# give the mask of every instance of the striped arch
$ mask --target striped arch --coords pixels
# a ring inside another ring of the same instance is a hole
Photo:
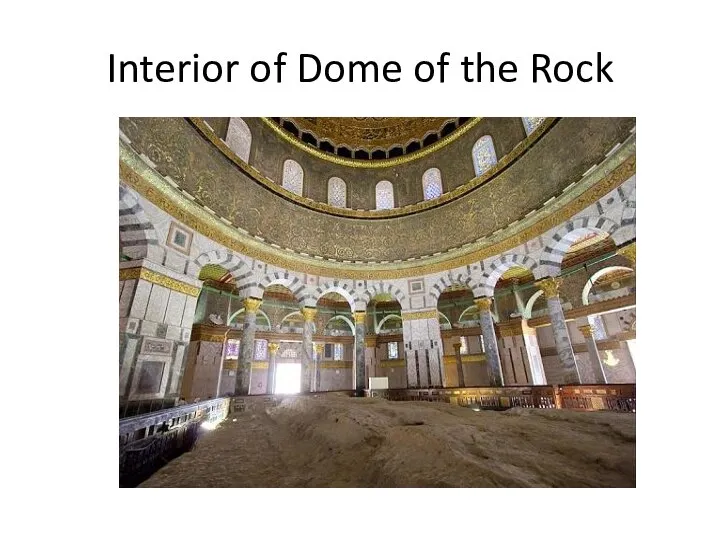
[[[602,276],[617,270],[627,270],[632,272],[632,268],[625,266],[608,266],[599,270],[592,275],[591,276],[586,283],[583,289],[581,297],[583,305],[589,305],[590,303],[589,296],[593,286],[598,279]]]
[[[132,191],[122,184],[119,185],[119,225],[120,247],[122,254],[132,259],[139,259],[146,258],[162,264],[164,256],[164,250],[159,244],[157,232],[142,208],[138,198]]]
[[[562,260],[572,244],[590,231],[606,232],[612,236],[618,229],[618,224],[608,218],[600,216],[587,216],[569,221],[557,229],[543,251],[537,276],[538,278],[556,275],[560,273]]]
[[[342,283],[338,280],[326,281],[313,290],[308,299],[308,305],[316,305],[320,298],[326,294],[333,292],[337,293],[344,297],[348,302],[352,311],[354,312],[359,301],[358,295],[351,285],[346,282]]]
[[[479,296],[479,292],[482,287],[481,283],[476,280],[471,276],[465,273],[453,273],[453,271],[449,271],[446,275],[442,277],[430,287],[430,296],[435,299],[436,304],[441,294],[448,288],[452,286],[459,285],[467,286],[472,291],[474,296]]]
[[[255,276],[250,266],[237,255],[231,251],[225,250],[214,250],[201,254],[189,265],[188,274],[197,279],[203,267],[209,264],[214,264],[222,267],[228,271],[234,279],[240,297],[253,296],[257,295],[257,285]]]
[[[511,268],[516,267],[522,267],[532,272],[538,267],[537,262],[528,256],[520,254],[505,254],[492,262],[486,269],[482,276],[483,286],[480,296],[493,296],[495,286],[502,275]]]
[[[262,297],[266,289],[272,285],[282,285],[289,289],[293,294],[295,298],[302,306],[309,305],[316,305],[307,303],[310,296],[300,278],[291,274],[287,271],[277,271],[270,274],[266,274],[262,279],[258,285],[259,292],[259,296]]]
[[[389,294],[397,300],[400,304],[402,309],[409,309],[409,306],[406,295],[400,290],[400,288],[390,283],[380,281],[380,282],[369,284],[363,296],[367,304],[376,296],[380,294]]]

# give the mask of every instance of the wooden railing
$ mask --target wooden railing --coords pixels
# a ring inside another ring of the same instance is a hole
[[[119,423],[120,487],[132,487],[137,485],[170,460],[192,448],[200,434],[201,424],[206,421],[211,424],[222,420],[228,415],[231,398],[220,398],[171,408],[123,419]]]
[[[418,401],[443,402],[477,409],[494,410],[505,410],[513,407],[532,408],[558,408],[578,410],[609,410],[634,413],[636,408],[635,384],[619,384],[615,385],[587,385],[484,387],[433,389],[395,389],[366,391],[366,397],[382,397],[392,401]]]

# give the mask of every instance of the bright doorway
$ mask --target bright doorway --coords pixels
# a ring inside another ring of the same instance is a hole
[[[295,394],[300,392],[301,388],[301,363],[278,363],[276,366],[275,394]]]

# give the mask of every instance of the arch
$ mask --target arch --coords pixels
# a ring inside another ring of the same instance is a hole
[[[400,303],[402,309],[409,309],[409,306],[407,302],[407,298],[400,288],[392,284],[381,281],[377,283],[369,284],[363,296],[366,301],[366,304],[370,302],[373,298],[379,294],[389,294]]]
[[[543,295],[543,290],[538,290],[531,296],[526,305],[522,316],[526,319],[530,319],[532,316],[532,310],[536,301]]]
[[[574,242],[590,232],[606,232],[612,237],[614,232],[618,230],[618,224],[603,216],[587,216],[567,222],[556,230],[548,244],[544,249],[536,277],[554,276],[560,273],[562,260],[570,247]]]
[[[376,210],[391,209],[395,207],[394,194],[392,183],[386,180],[384,180],[377,183],[375,188]]]
[[[229,121],[227,133],[225,139],[227,146],[241,159],[249,164],[249,159],[252,142],[252,135],[250,129],[243,119],[239,117],[231,117]]]
[[[492,137],[489,135],[485,135],[476,141],[472,149],[472,158],[476,176],[480,176],[495,165],[497,162],[497,158]]]
[[[330,282],[326,282],[318,286],[312,293],[307,295],[306,302],[310,305],[316,305],[321,297],[328,293],[334,292],[339,294],[348,301],[351,311],[355,312],[358,301],[358,296],[355,290],[346,282],[342,283],[338,280]]]
[[[462,321],[462,320],[466,313],[467,313],[472,310],[477,310],[477,308],[474,304],[469,306],[464,310],[463,311],[458,318],[458,323],[464,322]],[[469,318],[466,322],[472,322]],[[479,325],[479,319],[477,322],[478,322]]]
[[[347,207],[347,187],[345,181],[338,177],[333,177],[328,180],[328,204],[335,207],[343,208]]]
[[[526,135],[530,135],[545,119],[545,117],[522,117],[523,124],[525,129]]]
[[[266,289],[272,285],[281,285],[290,290],[297,301],[298,301],[303,307],[310,296],[300,278],[292,275],[288,271],[281,272],[277,271],[270,274],[266,274],[262,279],[258,285],[259,293],[261,299]]]
[[[304,173],[302,168],[299,163],[291,159],[286,159],[283,165],[282,182],[282,187],[295,194],[301,196],[303,195],[303,185]]]
[[[444,313],[439,310],[437,310],[438,314],[438,319],[444,319],[445,323],[441,322],[439,324],[441,325],[446,324],[452,328],[452,324],[449,319]]]
[[[392,319],[400,319],[402,322],[402,317],[399,315],[395,314],[391,314],[386,316],[380,321],[380,322],[375,325],[375,333],[378,334],[382,328],[383,324],[389,320]]]
[[[164,257],[164,250],[159,244],[157,231],[140,204],[138,196],[121,183],[119,189],[119,232],[120,250],[123,255],[131,259],[139,259],[146,258],[161,263]]]
[[[352,332],[353,337],[354,336],[356,331],[355,330],[355,326],[354,324],[347,316],[343,315],[336,315],[327,320],[325,327],[327,329],[327,325],[332,321],[336,319],[339,319],[345,321],[349,326]],[[323,329],[323,333],[324,331],[326,329]]]
[[[441,196],[443,192],[442,181],[442,176],[440,171],[437,167],[426,170],[422,177],[423,195],[425,200],[435,199]]]
[[[262,316],[267,322],[266,326],[270,329],[272,329],[272,325],[269,316],[262,310],[258,308],[257,315],[258,320]],[[228,320],[227,325],[231,325],[234,320],[243,312],[244,314],[245,308],[241,308],[236,311],[232,313]]]
[[[221,266],[231,274],[235,281],[240,297],[253,296],[257,295],[257,285],[254,273],[248,264],[236,254],[228,250],[213,250],[200,255],[189,265],[187,273],[193,278],[198,279],[201,269],[208,264],[215,264]]]
[[[582,301],[583,305],[589,305],[589,294],[597,279],[607,274],[617,270],[627,270],[633,272],[632,268],[624,266],[609,266],[599,270],[592,275],[588,280],[585,285],[582,292]]]
[[[482,279],[484,283],[484,296],[493,296],[495,286],[502,275],[508,270],[513,267],[522,267],[534,273],[535,269],[538,265],[536,261],[529,257],[521,254],[505,254],[496,259],[488,266],[483,274]]]
[[[446,275],[442,277],[431,286],[429,293],[432,298],[434,298],[436,305],[439,297],[448,287],[460,285],[467,286],[472,292],[474,297],[481,295],[482,285],[479,281],[475,280],[470,274],[462,273],[453,274],[450,270]]]

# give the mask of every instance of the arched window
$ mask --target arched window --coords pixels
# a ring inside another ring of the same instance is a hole
[[[424,198],[426,200],[433,199],[438,197],[443,193],[442,184],[442,179],[440,170],[437,168],[431,168],[424,173],[422,179]]]
[[[229,148],[240,158],[247,163],[249,159],[252,140],[252,136],[249,128],[242,118],[236,117],[231,117],[229,123],[227,133],[225,140]]]
[[[480,176],[497,163],[497,159],[492,138],[490,135],[485,135],[478,140],[473,147],[472,152],[474,166],[476,176]]]
[[[388,181],[379,181],[375,188],[376,194],[376,209],[379,210],[394,208],[394,197],[392,184]]]
[[[286,189],[298,195],[302,196],[303,192],[303,177],[304,175],[302,167],[296,162],[290,159],[284,161],[282,181],[282,186]]]
[[[527,135],[530,135],[545,119],[545,117],[522,117],[523,124]]]
[[[346,201],[346,184],[340,177],[333,177],[328,180],[328,204],[332,206],[344,208],[347,206]]]

